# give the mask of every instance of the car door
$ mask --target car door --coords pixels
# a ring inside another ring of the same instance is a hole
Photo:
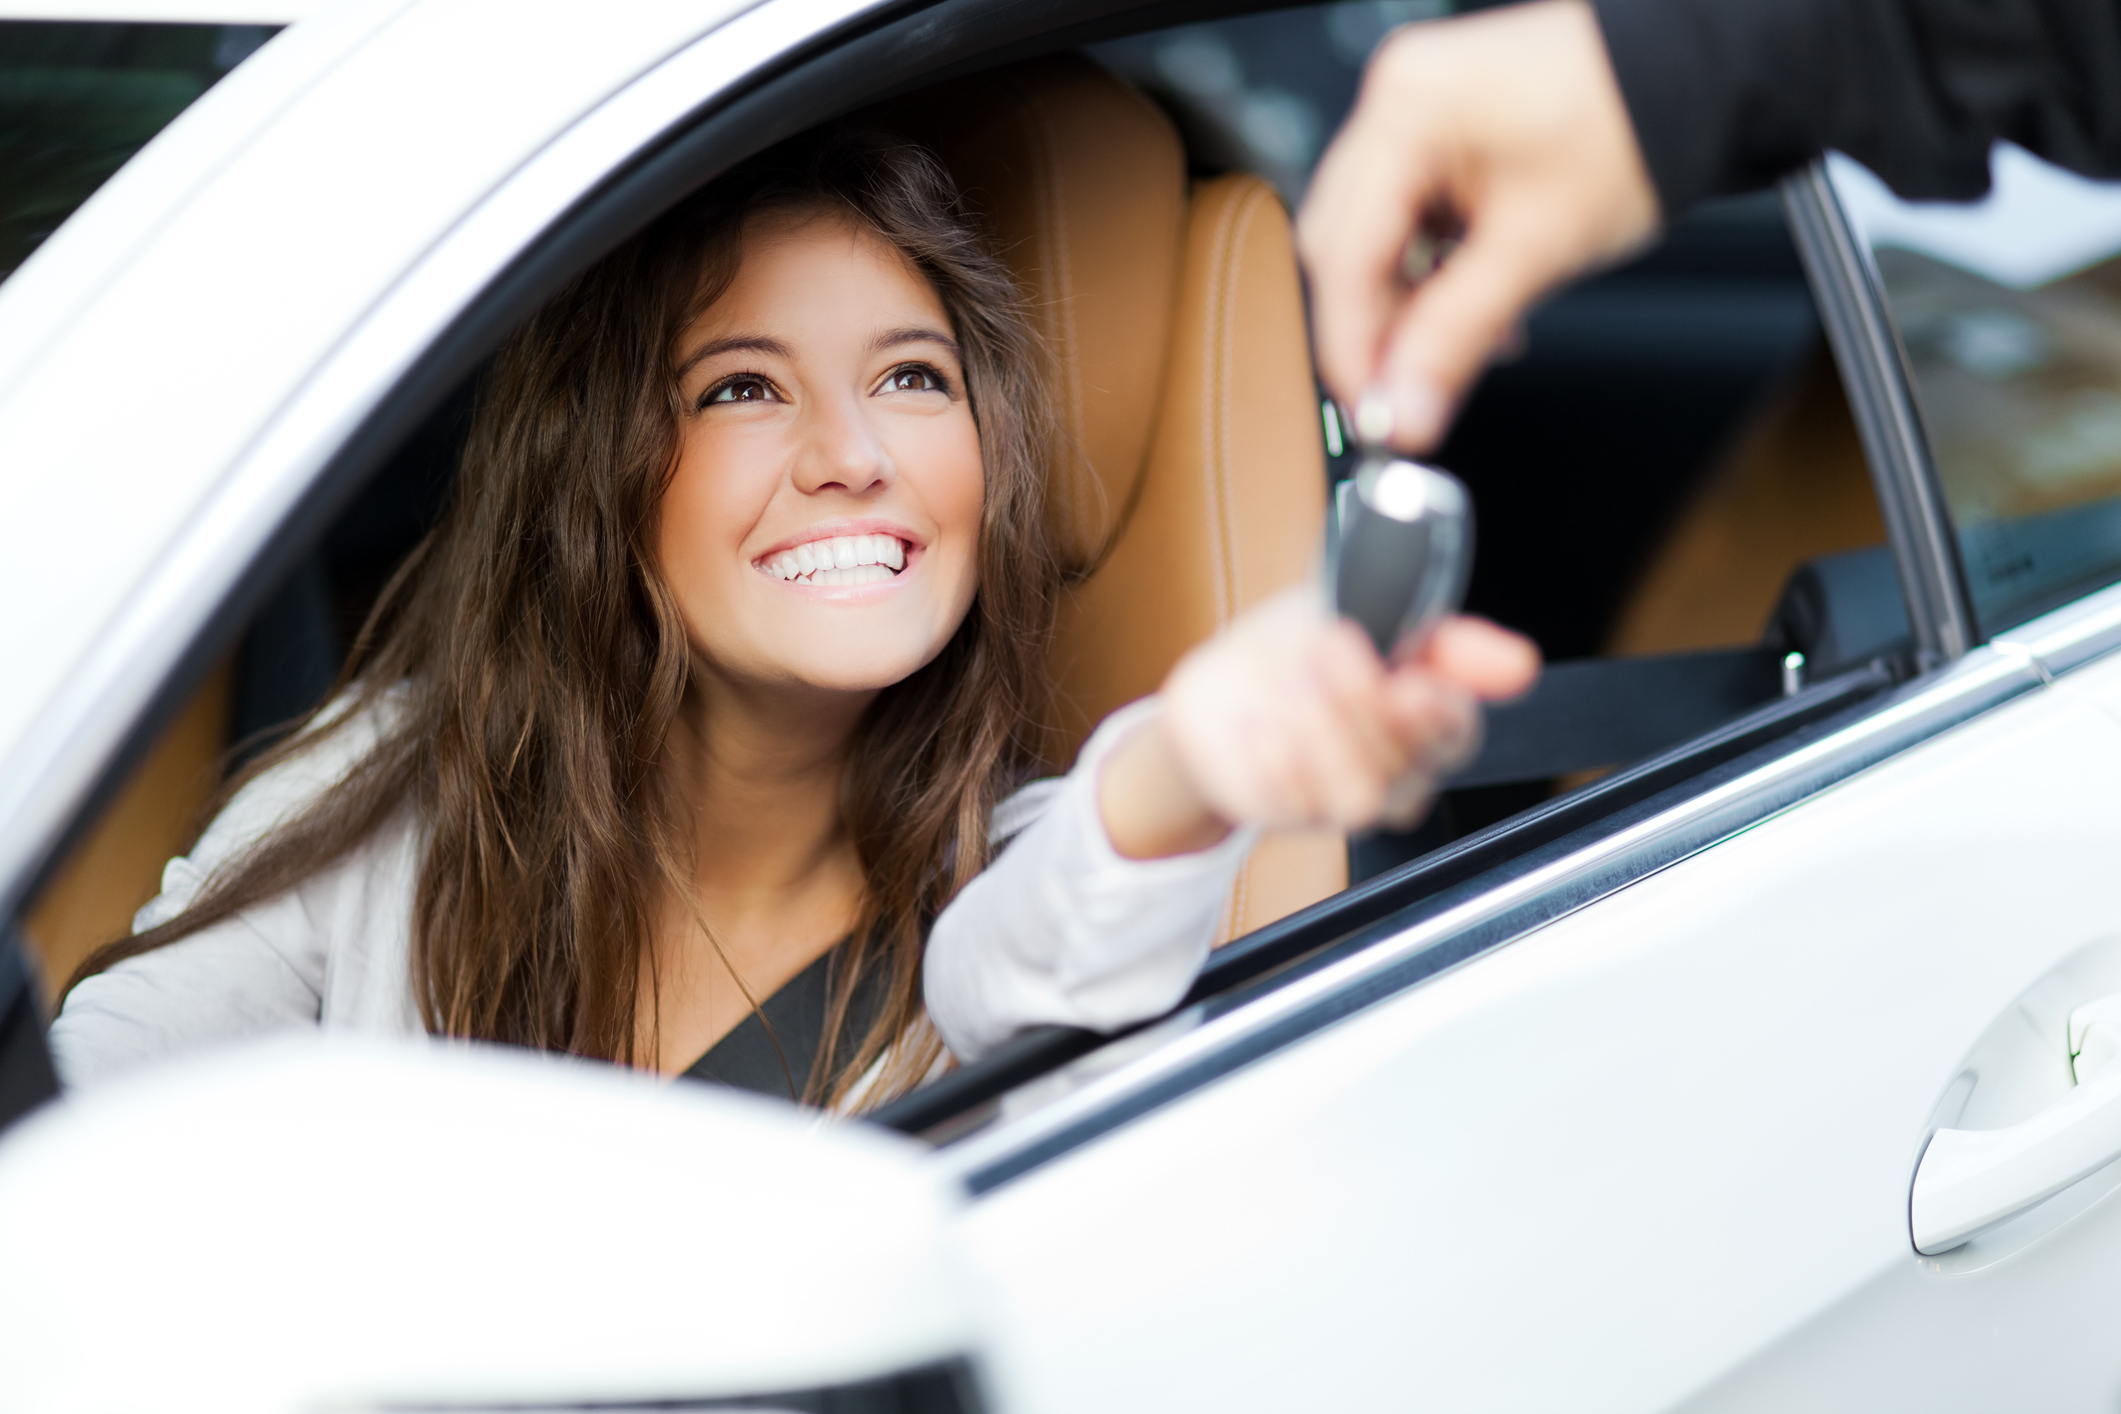
[[[2084,1017],[2121,987],[2121,589],[2102,499],[2121,441],[2099,435],[2104,346],[2079,300],[2015,329],[1960,290],[1956,306],[1893,274],[1914,236],[1889,250],[1846,170],[1796,178],[1785,193],[1886,508],[1924,672],[1882,699],[1676,796],[1648,800],[1620,827],[1560,840],[1532,863],[1468,881],[1233,999],[1211,997],[1075,1079],[1002,1097],[999,1118],[938,1154],[981,1195],[964,1226],[1019,1340],[1018,1383],[1045,1407],[1787,1409],[2106,1409],[2120,1388],[2121,1142],[2085,1139],[2075,1160],[1991,1203],[1986,1228],[1938,1237],[1915,1182],[1939,1130],[1977,1149],[2072,1113],[2105,1093],[2072,1072]],[[1938,375],[1945,360],[1962,375],[2051,380],[2017,396],[2018,462],[1980,462],[1966,425],[1924,415],[1956,390]],[[2098,193],[2076,191],[2065,261],[2034,288],[2099,257]],[[2014,504],[1996,489],[2014,471],[2033,486]],[[1962,239],[1950,276],[1982,268]]]

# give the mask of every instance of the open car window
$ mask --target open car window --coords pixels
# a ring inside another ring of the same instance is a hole
[[[1868,170],[1838,153],[1827,164],[1834,190],[1870,255],[1904,348],[1929,449],[1955,526],[1972,601],[1983,635],[1993,635],[2121,577],[2121,184],[2089,182],[2012,146],[1999,143],[1992,156],[1993,189],[1984,201],[1966,206],[1902,201]]]

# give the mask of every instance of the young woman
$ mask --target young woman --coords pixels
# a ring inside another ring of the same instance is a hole
[[[1477,695],[1518,691],[1533,671],[1529,648],[1484,624],[1451,624],[1421,664],[1387,671],[1357,632],[1294,598],[1265,607],[1189,657],[1161,695],[1108,718],[1064,780],[1029,785],[1060,564],[1045,527],[1041,458],[1051,432],[1036,346],[1005,270],[974,234],[933,157],[879,135],[831,131],[749,162],[579,278],[507,343],[485,385],[451,508],[378,603],[331,706],[254,767],[126,939],[90,959],[50,1033],[63,1075],[75,1084],[246,1035],[315,1024],[506,1042],[715,1078],[847,1109],[876,1103],[1034,1023],[1124,1024],[1174,1005],[1204,958],[1224,896],[1258,825],[1371,822],[1470,746]]]

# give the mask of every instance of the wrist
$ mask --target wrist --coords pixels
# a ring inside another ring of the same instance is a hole
[[[1210,806],[1174,747],[1160,711],[1151,714],[1110,751],[1099,770],[1095,794],[1101,820],[1112,848],[1125,859],[1146,860],[1200,852],[1224,841],[1235,827]]]

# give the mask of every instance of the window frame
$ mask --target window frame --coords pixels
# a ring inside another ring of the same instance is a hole
[[[1833,188],[1824,161],[1816,161],[1782,183],[1785,207],[1859,434],[1894,554],[1920,667],[1948,664],[1984,641],[1941,482],[1914,393],[1913,369],[1890,311],[1878,271]]]

